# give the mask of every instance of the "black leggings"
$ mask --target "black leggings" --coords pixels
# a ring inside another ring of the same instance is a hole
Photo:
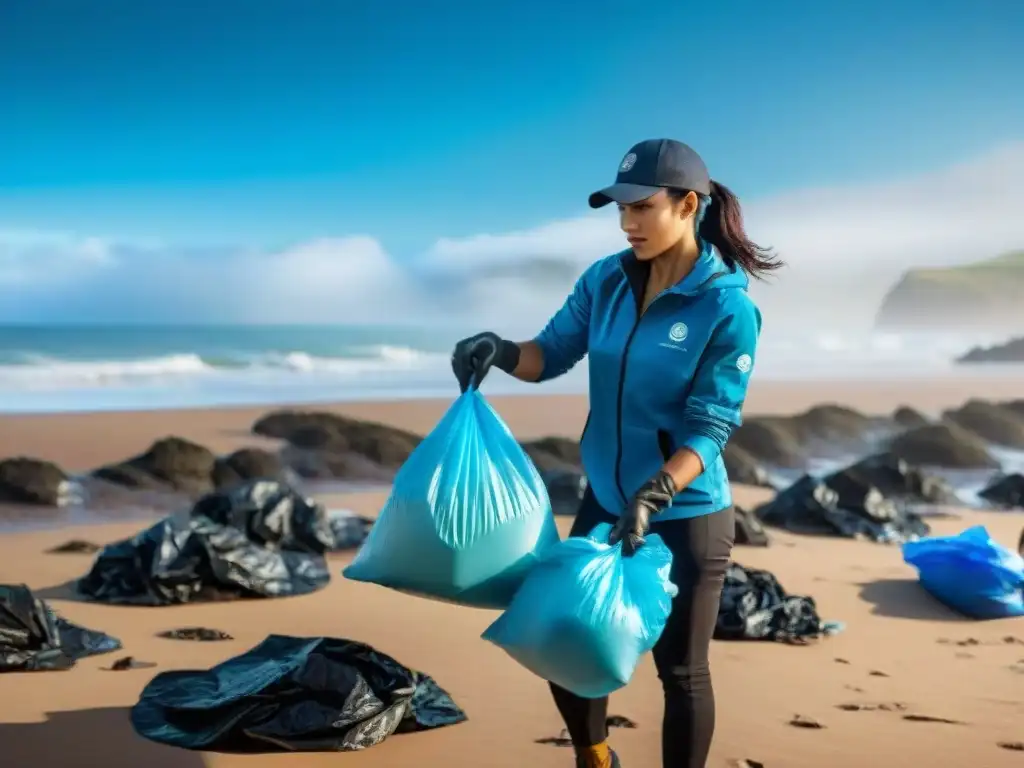
[[[705,768],[715,726],[715,705],[709,667],[709,649],[717,617],[724,578],[734,539],[734,512],[731,508],[691,519],[652,522],[651,532],[658,534],[673,553],[671,579],[679,590],[665,629],[653,650],[653,658],[664,689],[665,705],[662,733],[663,768]],[[576,749],[599,744],[607,739],[608,698],[586,699],[550,683],[554,698]],[[575,537],[585,536],[598,523],[616,523],[616,518],[601,508],[588,489],[569,534]]]

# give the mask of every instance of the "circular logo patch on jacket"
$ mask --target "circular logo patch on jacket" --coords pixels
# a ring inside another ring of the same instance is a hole
[[[752,359],[750,355],[746,354],[741,354],[736,361],[736,367],[743,373],[749,372],[752,366]]]
[[[669,337],[672,341],[679,342],[683,341],[688,336],[688,328],[686,324],[681,322],[678,322],[671,326],[669,333]]]

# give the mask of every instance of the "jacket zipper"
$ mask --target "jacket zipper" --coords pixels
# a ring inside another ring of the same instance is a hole
[[[626,340],[620,365],[620,372],[617,393],[617,451],[615,465],[615,478],[616,486],[624,506],[629,504],[629,500],[623,488],[621,475],[623,454],[623,408],[624,388],[628,354],[632,343],[643,316],[647,314],[658,300],[669,292],[664,291],[652,299],[645,311],[642,306],[643,297],[634,295],[634,299],[636,303],[637,318]],[[728,273],[722,272],[717,272],[701,283],[696,290],[698,291],[709,283]]]

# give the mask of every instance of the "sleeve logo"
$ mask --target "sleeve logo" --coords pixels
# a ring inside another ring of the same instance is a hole
[[[746,354],[741,354],[736,361],[736,366],[739,371],[743,373],[749,372],[752,366],[752,359],[750,355]]]

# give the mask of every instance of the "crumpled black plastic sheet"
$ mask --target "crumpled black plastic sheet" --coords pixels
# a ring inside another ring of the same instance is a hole
[[[790,595],[783,588],[774,575],[767,571],[751,569],[733,562],[728,565],[714,637],[721,640],[762,640],[798,643],[839,632],[843,626],[835,622],[824,622],[819,616],[815,602],[812,597]]]
[[[227,751],[356,751],[379,744],[392,734],[432,729],[464,722],[468,717],[431,677],[404,667],[399,662],[365,644],[344,639],[291,637],[273,634],[256,647],[207,671],[177,671],[160,673],[146,686],[131,713],[132,724],[140,735],[157,742],[188,749]]]
[[[875,488],[858,482],[840,472],[823,481],[806,474],[772,499],[756,509],[755,514],[766,524],[799,533],[857,538],[882,543],[901,543],[929,535],[930,528],[919,515],[902,504],[887,498]]]
[[[353,515],[330,512],[279,481],[257,480],[225,491],[211,493],[198,500],[185,521],[171,516],[129,539],[111,544],[100,552],[90,572],[77,583],[78,592],[91,599],[108,603],[143,605],[163,605],[240,597],[275,597],[307,594],[321,589],[331,580],[324,553],[360,546],[371,523]]]
[[[0,585],[0,672],[65,670],[74,666],[78,659],[114,651],[123,647],[119,640],[103,633],[83,628],[60,617],[42,600],[34,596],[26,585]]]

